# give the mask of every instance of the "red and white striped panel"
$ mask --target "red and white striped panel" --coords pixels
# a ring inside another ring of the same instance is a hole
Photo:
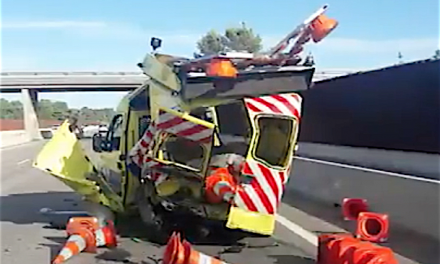
[[[141,138],[130,151],[129,155],[136,164],[137,165],[138,165],[141,169],[144,163],[145,156],[148,151],[154,144],[154,137],[156,133],[157,132],[156,127],[154,122],[152,122]]]
[[[236,206],[250,211],[263,213],[264,214],[275,214],[284,190],[284,184],[287,178],[286,171],[274,170],[255,160],[247,160],[242,171],[243,174],[252,176],[253,180],[247,184],[241,184],[236,193],[234,200]]]
[[[243,174],[252,176],[253,180],[248,184],[241,184],[235,195],[234,200],[236,206],[255,212],[259,212],[265,214],[275,214],[282,197],[284,189],[289,177],[290,169],[290,163],[285,170],[280,170],[272,169],[257,161],[253,160],[247,160],[242,171]],[[266,96],[255,98],[248,98],[244,99],[246,107],[248,110],[251,118],[256,115],[262,113],[268,113],[296,117],[299,121],[300,117],[302,98],[297,94],[281,94]]]
[[[146,157],[143,162],[143,171],[142,175],[148,179],[154,182],[156,186],[163,182],[164,181],[169,177],[166,173],[162,172],[158,169],[163,166],[163,164],[159,162],[155,161],[149,157]],[[145,173],[145,169],[148,169],[148,172]]]
[[[167,112],[161,110],[157,123],[157,129],[162,130],[180,137],[186,138],[196,142],[204,143],[208,143],[212,142],[213,129],[202,125],[191,122],[185,119]]]
[[[290,116],[294,116],[300,120],[302,99],[298,94],[292,93],[290,94],[279,94],[254,98],[246,98],[244,99],[246,107],[251,114],[266,113],[283,115]]]

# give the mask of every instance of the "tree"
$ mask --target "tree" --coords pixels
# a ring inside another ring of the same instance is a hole
[[[223,35],[220,34],[213,30],[210,31],[205,35],[197,42],[197,46],[200,52],[205,55],[210,54],[221,52],[229,50],[238,51],[257,52],[261,50],[262,46],[262,41],[261,37],[257,34],[255,34],[251,28],[247,28],[243,23],[242,27],[230,28],[226,29]]]
[[[214,30],[211,30],[198,41],[197,46],[199,50],[202,54],[211,54],[220,52],[225,50],[226,48],[224,37],[218,33]]]
[[[38,102],[38,106],[37,115],[40,120],[57,120],[62,121],[72,115],[77,116],[80,122],[109,122],[115,113],[113,109],[109,108],[99,109],[93,109],[85,107],[79,110],[75,109],[69,109],[66,102],[58,101],[54,101],[43,99]],[[21,101],[9,101],[3,98],[0,98],[0,107],[1,105],[0,118],[3,119],[23,119],[23,109]]]
[[[437,49],[435,52],[434,57],[433,55],[433,59],[440,59],[440,49]]]

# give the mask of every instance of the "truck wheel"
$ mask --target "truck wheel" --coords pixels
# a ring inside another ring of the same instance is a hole
[[[146,184],[141,184],[138,191],[136,201],[138,209],[139,214],[142,221],[146,228],[147,232],[146,236],[151,242],[160,244],[164,244],[167,242],[169,235],[164,222],[160,215],[156,214],[152,205],[149,199],[148,193]]]

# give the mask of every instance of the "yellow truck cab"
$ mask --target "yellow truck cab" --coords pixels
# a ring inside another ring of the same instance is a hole
[[[248,53],[229,52],[192,59],[185,59],[157,53],[147,54],[143,62],[138,65],[146,76],[145,82],[123,98],[105,136],[95,135],[92,140],[93,152],[84,150],[67,120],[37,156],[34,166],[49,173],[64,182],[88,201],[119,214],[138,212],[145,223],[157,227],[168,221],[172,221],[175,213],[183,213],[201,219],[216,221],[231,229],[239,229],[269,236],[274,232],[276,213],[289,177],[299,128],[302,99],[298,93],[310,88],[314,71],[314,67],[298,66],[298,59],[289,60],[281,55],[262,56]],[[242,158],[238,179],[227,202],[209,203],[206,198],[206,182],[214,169],[224,167],[232,155]],[[310,19],[301,27],[288,36],[299,36],[300,46],[304,44],[304,36],[311,34],[308,26],[316,20]],[[320,30],[320,34],[326,34],[334,28]],[[322,11],[314,14],[315,19],[321,15]]]

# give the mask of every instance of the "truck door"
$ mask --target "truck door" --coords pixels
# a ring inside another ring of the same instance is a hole
[[[154,147],[153,156],[152,158],[162,166],[171,166],[186,171],[190,175],[200,178],[205,176],[212,150],[213,138],[215,125],[212,123],[181,112],[170,109],[160,109],[158,117],[155,121],[154,129],[156,134],[159,138],[158,142]]]
[[[108,183],[116,194],[120,196],[122,195],[122,172],[124,169],[124,162],[120,160],[120,155],[122,154],[123,146],[123,139],[122,137],[124,133],[124,114],[116,114],[109,125],[108,130],[105,136],[101,142],[101,151],[99,154],[99,159],[98,168],[101,172],[105,178]]]
[[[258,233],[269,235],[273,233],[275,226],[275,216],[284,191],[284,187],[288,180],[293,153],[297,138],[301,106],[301,98],[296,94],[280,94],[276,95],[244,99],[250,122],[252,126],[253,134],[242,173],[249,181],[242,183],[241,188],[235,196],[234,201],[237,207],[232,207],[227,226],[231,228],[239,228]]]
[[[47,144],[42,149],[37,156],[34,162],[33,166],[50,174],[58,179],[81,195],[85,196],[87,200],[102,204],[111,208],[115,211],[123,211],[121,200],[112,190],[100,173],[98,173],[97,167],[93,165],[92,160],[96,161],[98,157],[94,157],[91,151],[84,147],[71,130],[69,122],[65,121]]]

